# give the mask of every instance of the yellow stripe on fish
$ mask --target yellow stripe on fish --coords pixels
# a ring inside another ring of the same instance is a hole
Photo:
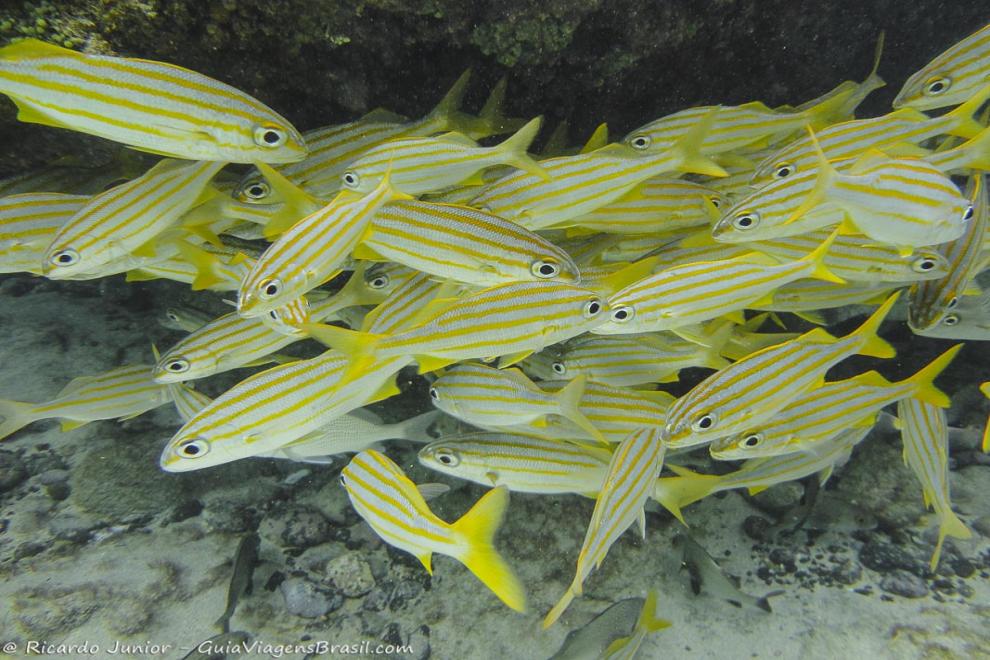
[[[815,250],[801,259],[787,263],[778,263],[772,258],[755,254],[725,261],[700,262],[665,270],[634,283],[617,292],[608,299],[611,315],[609,321],[592,330],[595,334],[623,334],[676,329],[705,321],[747,308],[764,299],[770,300],[771,293],[783,285],[796,280],[811,277],[837,283],[845,283],[825,266],[824,261],[835,237],[834,232]]]
[[[657,333],[640,335],[585,335],[551,347],[526,359],[522,364],[524,370],[543,380],[571,378],[584,374],[588,379],[607,385],[628,387],[653,383],[676,381],[679,370],[694,367],[719,369],[729,365],[727,361],[719,356],[720,345],[704,346],[681,339],[674,335]]]
[[[855,332],[838,339],[820,329],[810,331],[793,340],[757,351],[705,379],[673,404],[667,412],[664,440],[672,448],[691,447],[743,431],[770,418],[804,392],[820,384],[828,370],[837,363],[855,354],[886,358],[894,356],[894,349],[875,333],[898,297],[894,294]]]
[[[39,275],[43,273],[42,264],[45,252],[60,228],[91,199],[83,195],[70,195],[59,193],[23,193],[0,198],[0,273],[27,272]]]
[[[68,278],[83,273],[91,273],[141,247],[178,222],[182,215],[196,203],[214,176],[225,164],[221,162],[195,162],[164,160],[140,177],[117,186],[90,199],[56,234],[45,254],[43,267],[47,277],[54,279]]]
[[[494,489],[481,498],[462,518],[451,524],[440,519],[433,513],[416,487],[393,461],[376,451],[368,450],[356,455],[341,473],[341,481],[356,511],[385,542],[417,557],[428,573],[432,574],[432,554],[437,553],[452,557],[464,565],[510,608],[523,613],[526,608],[524,589],[518,579],[493,546],[493,538],[503,518],[508,501],[508,491],[503,488]]]
[[[924,110],[941,108],[963,102],[986,84],[990,73],[990,24],[949,48],[908,78],[892,103],[895,108],[908,107]]]
[[[19,120],[66,128],[110,139],[146,151],[184,159],[235,162],[291,162],[305,157],[305,141],[288,121],[252,97],[232,87],[198,73],[174,65],[139,59],[83,54],[29,38],[0,49],[0,93],[10,96],[19,107]]]
[[[579,409],[586,381],[585,376],[579,376],[558,392],[551,394],[542,390],[517,369],[498,369],[473,362],[467,362],[450,367],[432,385],[429,393],[434,405],[441,410],[468,423],[484,428],[544,422],[547,415],[557,414],[571,421],[592,437],[604,444],[606,440],[594,425]]]
[[[77,378],[69,382],[52,400],[38,404],[6,400],[0,400],[0,440],[32,422],[45,419],[58,418],[63,419],[62,430],[69,430],[93,421],[133,417],[170,402],[171,398],[165,386],[152,382],[150,365],[133,365],[116,368],[102,374]]]
[[[934,508],[939,520],[938,539],[930,563],[930,570],[934,572],[938,565],[945,536],[967,539],[973,534],[952,510],[950,498],[948,428],[944,410],[925,401],[909,396],[898,403],[897,412],[903,445],[903,458],[922,486],[925,508]]]
[[[593,570],[600,566],[611,546],[634,522],[638,521],[645,538],[645,504],[653,490],[662,465],[665,447],[661,440],[659,428],[636,430],[619,444],[612,457],[578,558],[575,577],[564,595],[543,620],[543,629],[550,627],[566,609],[574,598],[581,595],[583,583]]]
[[[523,280],[553,280],[576,283],[580,278],[580,271],[567,253],[549,241],[513,223],[491,214],[468,207],[409,200],[386,204],[376,214],[367,233],[354,253],[356,257],[373,256],[395,261],[443,279],[451,279],[477,286],[489,286]],[[369,248],[374,255],[365,254]]]
[[[684,523],[682,508],[718,492],[739,488],[747,488],[752,495],[777,484],[800,479],[819,472],[819,481],[824,484],[831,475],[836,465],[840,465],[847,460],[854,446],[864,439],[872,429],[871,425],[849,429],[822,444],[816,452],[798,452],[747,461],[739,470],[718,476],[695,473],[682,467],[668,466],[679,476],[671,477],[662,477],[656,481],[652,497]]]
[[[910,378],[892,383],[872,371],[847,380],[825,384],[798,397],[778,413],[759,426],[752,427],[741,433],[715,441],[709,446],[712,457],[721,460],[732,460],[774,455],[798,451],[815,451],[823,440],[833,437],[847,428],[862,425],[872,426],[878,413],[886,406],[908,397],[921,399],[929,404],[944,408],[950,406],[949,398],[934,386],[933,380],[948,366],[963,345],[959,344],[944,353]]]
[[[169,472],[196,470],[272,451],[315,430],[340,415],[398,392],[391,378],[410,360],[400,358],[381,361],[375,372],[342,382],[348,362],[347,357],[332,350],[314,358],[283,364],[254,375],[234,386],[200,411],[177,432],[165,447],[160,458],[160,467]]]
[[[972,198],[973,216],[967,224],[964,234],[956,240],[941,247],[941,251],[949,265],[947,275],[941,279],[916,283],[908,293],[908,323],[912,330],[925,330],[942,323],[954,307],[977,273],[980,266],[980,257],[986,233],[990,225],[990,206],[984,175],[975,177]]]
[[[281,306],[329,280],[335,275],[367,229],[376,212],[389,201],[408,197],[391,187],[386,176],[370,194],[359,196],[345,191],[323,208],[300,220],[287,231],[262,254],[248,276],[242,283],[238,293],[238,312],[243,316],[259,316]]]
[[[412,195],[441,190],[459,184],[485,168],[505,164],[511,165],[540,178],[547,177],[540,166],[527,155],[526,150],[539,131],[543,119],[538,117],[532,120],[511,137],[495,147],[480,147],[471,139],[455,132],[435,137],[414,137],[393,139],[368,149],[358,158],[347,166],[346,170],[341,176],[342,188],[356,192],[367,192],[376,188],[388,171],[395,188]]]
[[[503,486],[514,492],[545,494],[569,494],[597,495],[606,476],[611,453],[606,449],[559,440],[514,433],[494,432],[477,432],[445,437],[429,444],[419,451],[418,458],[421,465],[454,477],[493,487]]]

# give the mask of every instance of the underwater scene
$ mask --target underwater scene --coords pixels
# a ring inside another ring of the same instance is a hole
[[[49,0],[4,3],[0,23],[0,655],[116,658],[717,658],[990,658],[990,176],[990,10],[974,2],[840,3],[515,0],[487,5],[440,0],[268,1]]]

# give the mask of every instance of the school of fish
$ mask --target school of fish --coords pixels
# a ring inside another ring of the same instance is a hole
[[[930,562],[936,568],[945,537],[967,538],[971,532],[951,508],[948,473],[948,395],[933,384],[964,345],[956,344],[906,378],[894,382],[874,371],[827,382],[830,368],[855,355],[887,361],[896,351],[878,334],[892,309],[906,307],[906,325],[919,337],[990,341],[990,305],[976,278],[990,267],[989,135],[984,104],[990,96],[989,25],[948,49],[909,78],[884,116],[856,118],[857,106],[884,82],[878,75],[882,35],[872,73],[862,82],[845,81],[813,101],[774,109],[760,103],[694,107],[651,121],[611,144],[604,124],[577,150],[557,131],[533,154],[543,120],[503,116],[504,80],[476,115],[460,110],[469,75],[462,76],[431,113],[414,120],[380,109],[349,122],[300,132],[283,117],[246,93],[196,72],[155,61],[83,54],[28,38],[0,48],[0,91],[17,105],[20,120],[92,134],[149,154],[90,169],[63,162],[0,181],[0,273],[23,272],[58,280],[87,280],[124,273],[129,281],[164,278],[231,296],[232,311],[215,319],[186,308],[170,308],[162,324],[189,334],[148,362],[75,377],[49,402],[0,401],[0,439],[37,420],[59,418],[65,431],[96,420],[124,419],[173,403],[184,423],[160,453],[162,470],[197,471],[252,456],[327,464],[350,452],[339,479],[356,511],[385,542],[416,556],[429,573],[434,552],[457,559],[513,611],[527,611],[526,588],[494,544],[512,492],[586,496],[595,501],[571,581],[542,623],[554,624],[631,525],[646,539],[645,505],[653,499],[686,524],[688,505],[721,490],[764,488],[817,474],[823,484],[869,434],[884,408],[896,407],[905,461],[918,479],[919,502],[935,510],[940,532]],[[423,444],[418,461],[429,469],[491,488],[460,520],[447,522],[427,502],[446,489],[412,482],[380,444],[392,438]],[[428,380],[434,412],[389,425],[363,408],[397,394],[396,375],[412,365]],[[859,327],[838,337],[821,326],[824,310],[869,305]],[[268,364],[212,400],[193,383],[218,373]],[[653,593],[633,642],[614,645],[607,657],[633,657],[645,633],[660,629]],[[687,451],[741,464],[734,471],[705,474],[679,464]],[[426,431],[442,414],[458,419],[465,430],[435,438]],[[279,351],[305,339],[327,348],[308,360]]]

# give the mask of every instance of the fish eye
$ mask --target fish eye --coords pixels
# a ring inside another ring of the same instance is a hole
[[[263,199],[269,196],[271,192],[271,189],[268,183],[263,181],[258,181],[250,184],[243,189],[245,196],[253,200],[258,200]]]
[[[954,326],[958,324],[960,320],[959,316],[955,314],[949,314],[942,319],[942,324],[948,326]]]
[[[963,220],[966,221],[970,220],[974,214],[974,209],[972,205],[968,205],[963,215]]]
[[[948,310],[955,308],[958,303],[958,299],[955,295],[946,302],[945,308]]]
[[[635,149],[639,150],[643,150],[647,149],[650,145],[652,141],[650,137],[645,135],[638,135],[631,138],[630,145]]]
[[[350,171],[346,171],[342,176],[342,181],[345,186],[352,189],[357,188],[360,182],[360,178],[356,172]]]
[[[625,322],[632,319],[635,315],[634,308],[630,306],[620,306],[612,311],[611,316],[611,320],[620,323]]]
[[[708,413],[698,417],[691,425],[692,430],[697,432],[709,430],[714,427],[717,422],[717,417],[712,413]]]
[[[733,227],[743,231],[748,230],[756,226],[759,222],[759,215],[753,211],[748,213],[743,213],[736,215],[732,222]]]
[[[531,271],[533,275],[539,278],[551,278],[557,276],[560,272],[560,265],[553,261],[540,259],[534,262],[531,266]]]
[[[760,433],[755,433],[747,436],[742,440],[742,445],[748,448],[755,448],[761,443],[763,439],[763,435]]]
[[[561,362],[555,362],[551,364],[551,368],[555,374],[560,375],[565,375],[567,370],[565,364]]]
[[[938,96],[948,90],[951,85],[951,79],[946,77],[938,77],[927,80],[923,89],[923,94],[927,96]]]
[[[925,256],[917,259],[912,262],[911,267],[914,272],[923,273],[931,271],[937,264],[937,260],[930,256]]]
[[[593,298],[586,302],[583,308],[583,315],[587,318],[592,318],[598,315],[602,310],[602,305],[600,299],[596,298]]]
[[[446,448],[438,448],[435,453],[436,460],[442,464],[449,467],[455,467],[459,465],[460,459],[457,453],[453,450]]]
[[[390,278],[386,273],[382,273],[375,275],[373,273],[369,272],[366,276],[365,282],[368,287],[375,290],[383,289],[388,286],[390,282]]]
[[[267,148],[276,148],[281,146],[286,142],[287,134],[284,130],[277,126],[269,124],[256,127],[254,133],[254,140],[257,145]]]
[[[429,394],[431,398],[435,401],[439,401],[440,400],[440,396],[438,391],[435,387],[431,387],[429,391]]]
[[[279,280],[274,278],[263,280],[259,285],[260,295],[263,299],[268,300],[273,298],[279,294],[281,290],[281,284]]]
[[[179,317],[178,316],[174,311],[168,310],[166,313],[166,317],[170,320],[174,322],[178,322],[179,321]]]
[[[184,358],[177,358],[168,361],[164,365],[164,370],[170,373],[183,373],[189,370],[190,366],[189,361]]]
[[[339,481],[340,485],[345,487],[346,489],[347,483],[346,478],[344,474],[342,472],[339,476]]]
[[[776,166],[773,173],[773,177],[777,179],[782,179],[787,177],[794,173],[794,169],[793,165],[787,163],[783,163]]]
[[[50,264],[54,266],[62,266],[62,267],[75,265],[80,259],[79,253],[70,248],[69,248],[53,253],[49,259]]]
[[[175,450],[178,455],[183,458],[199,458],[210,452],[210,443],[203,439],[193,439],[181,443]]]

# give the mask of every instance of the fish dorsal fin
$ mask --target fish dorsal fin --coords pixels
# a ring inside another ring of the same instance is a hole
[[[581,149],[579,153],[584,154],[600,149],[608,144],[608,129],[607,124],[602,122],[595,130]]]

